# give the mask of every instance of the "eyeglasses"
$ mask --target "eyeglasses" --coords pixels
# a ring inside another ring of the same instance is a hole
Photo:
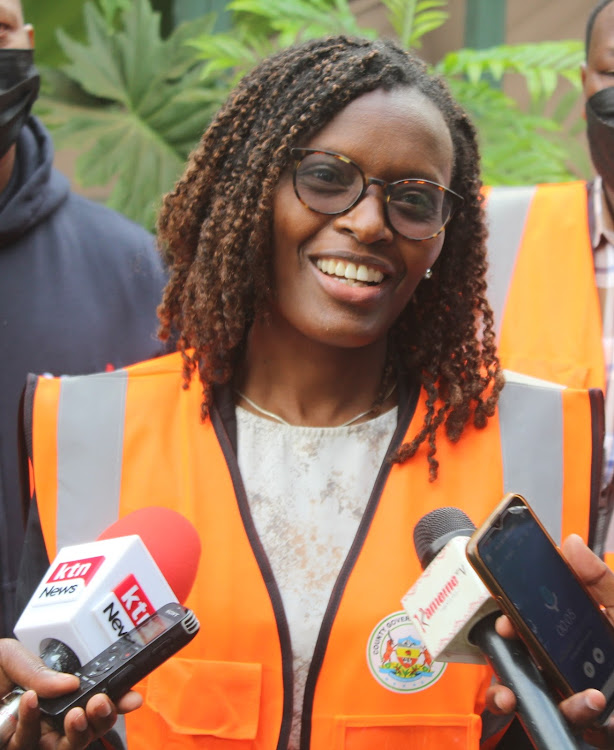
[[[294,148],[290,151],[295,159],[293,178],[294,189],[297,197],[305,206],[316,212],[329,215],[341,214],[349,210],[362,199],[369,185],[378,185],[384,188],[386,217],[393,229],[405,238],[413,240],[428,240],[440,234],[464,200],[461,196],[447,188],[431,181],[416,178],[399,180],[391,183],[372,177],[366,177],[360,167],[350,159],[338,153],[306,148]]]

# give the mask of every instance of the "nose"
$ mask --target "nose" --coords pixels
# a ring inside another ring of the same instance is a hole
[[[360,200],[348,211],[336,217],[335,226],[339,231],[348,232],[354,235],[358,241],[364,244],[371,244],[377,242],[391,242],[395,234],[387,221],[385,206],[385,197],[382,188],[375,185],[370,185]]]

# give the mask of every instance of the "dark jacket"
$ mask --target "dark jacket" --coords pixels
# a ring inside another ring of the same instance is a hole
[[[52,139],[36,118],[30,118],[18,139],[15,169],[0,199],[0,635],[11,635],[15,618],[13,601],[23,538],[22,493],[18,455],[19,404],[27,373],[78,374],[118,367],[157,355],[162,347],[156,336],[156,307],[161,298],[166,275],[153,238],[147,231],[114,211],[72,193],[67,179],[54,168]]]

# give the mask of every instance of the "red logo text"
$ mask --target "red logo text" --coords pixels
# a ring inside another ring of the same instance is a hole
[[[131,621],[136,625],[140,624],[156,611],[143,590],[134,575],[129,574],[113,591],[122,604]]]
[[[49,583],[56,583],[78,579],[82,579],[86,586],[105,560],[105,556],[99,556],[78,560],[58,563],[57,567],[53,570],[48,580]]]

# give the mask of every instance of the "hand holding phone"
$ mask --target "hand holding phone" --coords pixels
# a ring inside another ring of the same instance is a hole
[[[591,687],[600,690],[606,696],[606,708],[601,717],[603,721],[614,708],[614,627],[560,552],[524,498],[516,494],[508,494],[470,539],[467,548],[467,558],[510,619],[549,682],[563,699]]]

